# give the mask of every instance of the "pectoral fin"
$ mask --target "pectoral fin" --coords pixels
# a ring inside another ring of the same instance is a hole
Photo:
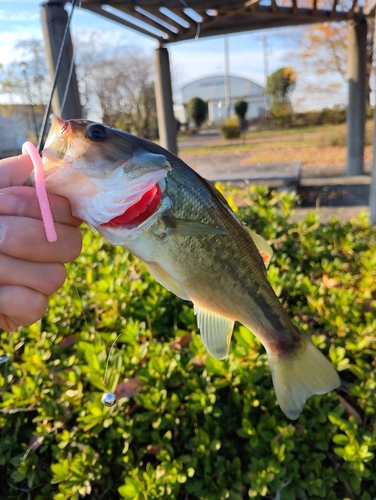
[[[190,300],[185,291],[177,282],[173,280],[170,276],[160,265],[155,262],[145,262],[145,266],[153,277],[167,289],[182,299],[186,300]]]
[[[195,304],[194,307],[194,311],[197,317],[197,323],[199,328],[202,341],[210,354],[218,359],[222,359],[228,356],[229,347],[234,324],[234,321],[228,319],[200,307]]]
[[[267,268],[270,262],[273,255],[273,251],[269,244],[267,243],[265,239],[258,234],[247,227],[247,229],[261,256],[264,262],[265,267]]]
[[[181,219],[177,219],[168,215],[163,216],[163,220],[166,226],[168,234],[177,235],[200,235],[223,234],[228,234],[227,230],[221,228],[217,228],[201,222],[192,220]]]

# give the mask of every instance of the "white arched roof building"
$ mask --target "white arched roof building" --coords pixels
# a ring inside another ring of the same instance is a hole
[[[208,103],[208,124],[218,123],[230,116],[235,114],[234,109],[235,103],[239,100],[244,100],[248,102],[248,107],[246,119],[249,120],[263,116],[265,113],[265,97],[264,88],[252,81],[245,78],[232,75],[228,77],[229,84],[228,95],[230,96],[229,103],[229,112],[227,111],[226,100],[226,77],[223,75],[214,75],[196,80],[182,87],[183,104],[185,108],[189,101],[195,97],[199,97]]]

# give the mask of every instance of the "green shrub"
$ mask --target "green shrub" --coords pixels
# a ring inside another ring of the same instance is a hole
[[[194,97],[188,102],[187,106],[187,110],[188,118],[194,122],[196,127],[199,128],[204,122],[207,116],[208,112],[208,104],[199,97]]]
[[[235,103],[234,108],[235,113],[239,119],[240,122],[245,119],[246,114],[248,109],[248,104],[246,101],[242,100],[239,100]]]
[[[240,128],[238,119],[235,117],[231,117],[221,123],[220,126],[220,134],[226,139],[235,139],[240,138],[241,134],[241,128]]]
[[[332,131],[328,131],[328,134],[320,141],[323,148],[332,147],[345,147],[347,143],[347,135],[346,130],[336,130]]]
[[[150,277],[139,260],[119,248],[109,246],[97,235],[85,231],[83,254],[69,269],[67,284],[53,299],[44,320],[14,333],[1,333],[1,349],[11,354],[11,361],[0,366],[1,403],[0,408],[0,498],[15,500],[116,499],[177,499],[204,500],[260,498],[331,500],[350,498],[369,500],[376,498],[376,470],[373,459],[376,446],[376,340],[376,231],[364,217],[341,225],[335,218],[324,227],[313,212],[296,225],[287,220],[296,201],[292,194],[269,193],[265,187],[243,191],[248,204],[238,210],[239,217],[270,241],[276,253],[268,270],[269,279],[292,318],[302,329],[311,335],[314,343],[327,354],[340,372],[345,391],[310,398],[298,421],[289,421],[277,407],[264,348],[246,328],[237,325],[229,358],[221,362],[207,355],[196,330],[194,314],[190,305],[172,295]],[[110,347],[120,333],[109,358],[106,386],[110,390],[117,386],[119,405],[112,408],[102,406],[103,380]],[[227,194],[231,203],[241,193],[230,190]]]
[[[337,124],[344,123],[346,122],[346,118],[347,112],[346,108],[338,109],[340,108],[324,108],[321,112],[321,116],[322,124],[325,125],[333,125]]]
[[[333,108],[334,109],[326,108],[322,109],[324,110],[316,111],[301,112],[299,113],[293,113],[291,117],[291,126],[300,127],[306,127],[322,125],[333,125],[347,122],[346,121],[346,108],[341,109]]]

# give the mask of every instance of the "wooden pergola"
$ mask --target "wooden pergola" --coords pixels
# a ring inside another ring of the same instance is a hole
[[[115,0],[109,1],[83,0],[81,7],[89,10],[157,39],[160,43],[171,43],[195,38],[198,34],[199,38],[253,30],[286,26],[293,26],[318,22],[355,20],[364,22],[364,16],[358,6],[358,0],[349,3],[348,8],[344,9],[343,2],[336,0],[329,0],[329,9],[319,9],[317,0],[313,0],[311,6],[298,6],[298,0],[292,0],[291,4],[274,0],[261,1],[257,0],[165,0]],[[137,22],[143,23],[142,28]]]
[[[364,143],[366,108],[366,62],[367,40],[367,12],[362,6],[361,0],[330,0],[318,2],[318,0],[233,0],[81,0],[80,7],[155,39],[158,43],[155,53],[155,82],[159,132],[162,145],[173,152],[177,151],[168,48],[169,44],[187,40],[254,30],[328,22],[338,22],[349,21],[349,50],[348,63],[349,97],[347,120],[347,174],[351,175],[362,174],[364,166]],[[67,13],[64,8],[66,0],[46,0],[42,7],[42,16],[50,73],[54,73],[63,34],[67,21]],[[58,91],[53,104],[55,114],[62,114],[64,118],[75,118],[81,114],[74,68],[71,78],[67,101],[62,113],[60,113],[60,103],[65,90],[72,57],[71,45],[69,44],[62,61],[64,68],[58,82]]]

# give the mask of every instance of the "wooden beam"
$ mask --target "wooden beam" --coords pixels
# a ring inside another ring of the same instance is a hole
[[[259,10],[256,15],[248,12],[248,15],[241,18],[236,19],[230,27],[224,22],[209,26],[204,24],[201,25],[200,38],[222,35],[232,33],[240,33],[246,31],[292,26],[307,25],[318,23],[338,21],[347,21],[347,13],[338,13],[335,19],[330,17],[330,11],[322,11],[318,10],[316,16],[312,16],[312,10],[307,8],[307,12],[302,12],[303,9],[299,9],[297,15],[293,16],[291,12],[291,7],[279,7],[279,12],[275,14],[271,12],[269,7],[259,5]],[[192,35],[188,34],[180,36],[179,40],[183,40],[192,39]],[[358,17],[356,12],[353,17]],[[362,15],[359,19],[365,19]]]
[[[271,0],[271,9],[273,13],[277,13],[278,11],[278,6],[276,2],[276,0]]]
[[[354,11],[358,4],[358,0],[353,0],[351,7],[348,12],[348,17],[351,19],[353,16]],[[376,3],[376,0],[374,0],[375,1]]]
[[[336,22],[349,20],[349,16],[357,22],[363,21],[367,18],[362,10],[357,10],[358,0],[352,0],[350,12],[335,9],[338,0],[334,0],[331,8],[326,10],[318,8],[318,0],[313,0],[312,7],[298,8],[298,0],[292,0],[292,7],[277,5],[277,0],[271,0],[269,5],[261,4],[257,2],[245,7],[244,4],[236,1],[232,3],[223,2],[224,8],[218,6],[218,16],[208,16],[202,4],[206,7],[210,5],[209,1],[200,2],[192,1],[191,6],[198,14],[204,18],[204,22],[198,23],[184,12],[185,6],[174,0],[170,0],[173,4],[167,2],[169,10],[187,23],[188,27],[182,27],[178,22],[174,22],[168,18],[168,23],[177,28],[177,34],[157,22],[134,10],[135,6],[129,0],[125,3],[121,0],[108,0],[107,4],[99,0],[83,0],[81,7],[96,13],[155,39],[163,43],[172,43],[178,41],[194,39],[198,32],[200,38],[240,32],[278,27],[294,26],[324,22]],[[164,21],[164,15],[159,12],[160,0],[149,0],[152,6],[151,13]],[[129,20],[116,15],[116,11],[110,13],[102,8],[112,4],[120,11],[130,16]],[[142,28],[131,21],[131,17],[142,21],[146,24]],[[233,8],[225,8],[226,5],[233,5]],[[154,33],[155,28],[162,33]],[[141,5],[147,4],[141,1]],[[146,27],[150,25],[150,31]],[[376,0],[370,1],[376,3]]]
[[[331,12],[331,16],[334,17],[337,11],[338,0],[333,0]]]
[[[183,8],[179,7],[169,6],[169,10],[170,10],[189,24],[190,28],[187,29],[195,29],[197,24],[193,19],[184,12]]]
[[[319,0],[313,0],[313,2],[312,15],[315,16],[317,15],[317,1]]]
[[[254,3],[252,0],[251,4],[249,0],[246,5],[236,9],[223,9],[218,12],[218,16],[210,20],[210,29],[219,24],[224,22],[229,19],[236,17],[234,16],[239,16],[250,15],[250,13],[257,10],[259,4],[259,0],[256,0]],[[232,33],[229,30],[226,34]]]
[[[82,4],[81,7],[86,9],[101,16],[116,22],[136,31],[148,36],[154,38],[163,44],[169,40],[161,36],[149,31],[126,20],[112,13],[105,10],[100,6],[91,4],[87,5]]]
[[[152,19],[143,13],[136,10],[136,8],[132,5],[131,7],[121,4],[117,5],[117,9],[132,17],[137,19],[142,22],[166,34],[173,37],[177,35],[169,29],[163,26],[163,25]]]
[[[160,8],[148,8],[149,11],[155,15],[159,14],[159,15],[164,17],[168,23],[175,27],[179,30],[183,30],[187,31],[189,28],[186,27],[181,24],[177,21],[172,18],[167,14],[161,11],[160,12]],[[166,7],[166,10],[168,10],[173,14],[174,14],[171,10]]]
[[[144,8],[139,6],[137,7],[148,13],[148,15],[145,15],[146,19],[150,19],[149,15],[154,17],[157,21],[160,25],[162,29],[168,29],[168,30],[173,32],[174,28],[178,30],[179,32],[179,30],[182,26],[172,19],[165,15],[161,12],[160,13],[159,8],[151,7],[147,6],[147,8]],[[165,24],[170,26],[169,27],[165,26],[164,27]],[[142,14],[139,9],[138,12]]]

